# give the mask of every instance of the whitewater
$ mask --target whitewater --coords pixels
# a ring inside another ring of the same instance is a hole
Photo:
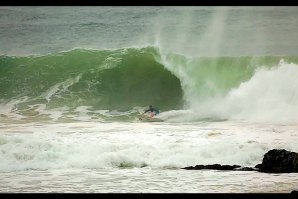
[[[272,149],[284,149],[298,153],[297,137],[298,123],[298,74],[297,7],[129,7],[0,7],[0,174],[0,192],[40,192],[151,193],[287,193],[298,189],[298,178],[295,173],[279,174],[260,173],[256,171],[240,171],[184,170],[180,168],[202,164],[234,164],[252,167],[262,162],[263,154]],[[165,121],[151,123],[139,121],[138,117],[151,104],[162,111],[157,117]]]

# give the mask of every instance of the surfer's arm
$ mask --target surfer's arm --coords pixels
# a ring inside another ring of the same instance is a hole
[[[150,110],[146,110],[142,113],[145,114],[147,112],[151,111]]]

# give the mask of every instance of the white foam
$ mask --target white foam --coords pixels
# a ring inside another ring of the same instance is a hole
[[[265,68],[260,68],[256,71],[254,76],[248,81],[243,83],[237,88],[233,89],[223,98],[215,99],[198,106],[200,110],[206,113],[208,111],[211,115],[231,119],[239,119],[260,122],[287,123],[297,122],[298,118],[298,83],[297,79],[298,73],[298,68],[297,64],[292,64],[281,61],[276,67],[269,69]]]
[[[38,112],[38,115],[46,115],[52,119],[54,121],[56,121],[63,116],[63,114],[68,112],[69,108],[65,106],[63,107],[54,108],[50,109],[47,109],[47,105],[45,104],[35,104],[33,105],[29,105],[30,108],[35,111]]]
[[[259,122],[290,123],[298,121],[298,83],[297,79],[298,75],[298,65],[293,63],[287,63],[281,60],[279,64],[270,69],[265,66],[259,66],[252,78],[246,82],[242,82],[240,86],[231,90],[225,95],[212,96],[212,98],[206,98],[198,96],[197,92],[195,92],[196,87],[195,78],[187,70],[187,61],[185,67],[169,57],[163,55],[167,53],[162,53],[161,62],[180,79],[182,87],[184,90],[184,97],[191,110],[188,115],[183,112],[181,116],[184,118],[183,121],[194,121],[206,118],[222,119],[239,120],[243,120]],[[207,86],[212,89],[212,84]],[[213,88],[215,90],[218,88]]]
[[[259,125],[244,123],[231,123],[227,122],[221,123],[187,124],[159,124],[137,123],[117,123],[79,122],[77,123],[60,123],[51,124],[29,123],[17,125],[9,125],[2,129],[0,137],[1,162],[0,171],[7,171],[33,169],[72,168],[96,168],[119,167],[139,167],[148,166],[154,168],[177,168],[199,164],[239,164],[245,166],[254,166],[261,162],[264,153],[273,148],[283,148],[294,151],[298,151],[296,141],[298,135],[292,132],[297,131],[298,126]]]
[[[1,103],[0,106],[0,114],[2,114],[11,118],[18,119],[16,120],[21,119],[25,117],[19,114],[18,113],[18,109],[16,107],[18,104],[23,102],[27,101],[28,97],[27,96],[23,96],[18,99],[13,99],[6,103]]]

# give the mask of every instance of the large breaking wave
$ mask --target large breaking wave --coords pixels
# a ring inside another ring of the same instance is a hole
[[[292,56],[267,56],[219,57],[189,57],[163,51],[156,47],[149,46],[144,48],[128,48],[108,50],[75,49],[70,51],[38,56],[28,56],[22,57],[0,56],[0,87],[1,91],[0,102],[0,113],[2,119],[13,118],[53,118],[57,119],[80,112],[91,118],[99,119],[99,115],[108,117],[112,115],[118,119],[123,120],[136,113],[141,109],[151,104],[161,109],[163,119],[170,121],[195,121],[205,119],[236,119],[266,121],[291,122],[297,119],[298,84],[296,78],[298,74],[298,57]]]

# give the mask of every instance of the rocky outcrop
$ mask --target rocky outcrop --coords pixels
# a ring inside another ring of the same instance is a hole
[[[181,169],[192,170],[200,170],[204,169],[221,170],[245,171],[257,171],[269,173],[283,173],[298,172],[298,153],[287,151],[283,149],[274,149],[269,151],[264,155],[262,163],[255,166],[254,168],[250,167],[243,167],[239,165],[222,165],[218,164],[208,165],[200,165],[185,167]]]
[[[298,153],[287,151],[283,149],[277,150],[279,149],[274,149],[269,151],[265,154],[263,159],[262,164],[256,165],[256,169],[257,167],[261,172],[272,173],[283,173],[298,172]]]
[[[197,165],[193,167],[192,166],[183,168],[181,169],[194,170],[210,169],[215,170],[232,170],[236,168],[240,168],[242,166],[238,165],[226,165],[214,164],[212,165]]]
[[[256,170],[256,169],[248,167],[243,167],[239,165],[226,165],[215,164],[211,165],[197,165],[193,167],[194,166],[186,167],[185,167],[181,169],[192,170],[200,170],[204,169],[217,170],[232,170],[247,171],[251,171]]]

